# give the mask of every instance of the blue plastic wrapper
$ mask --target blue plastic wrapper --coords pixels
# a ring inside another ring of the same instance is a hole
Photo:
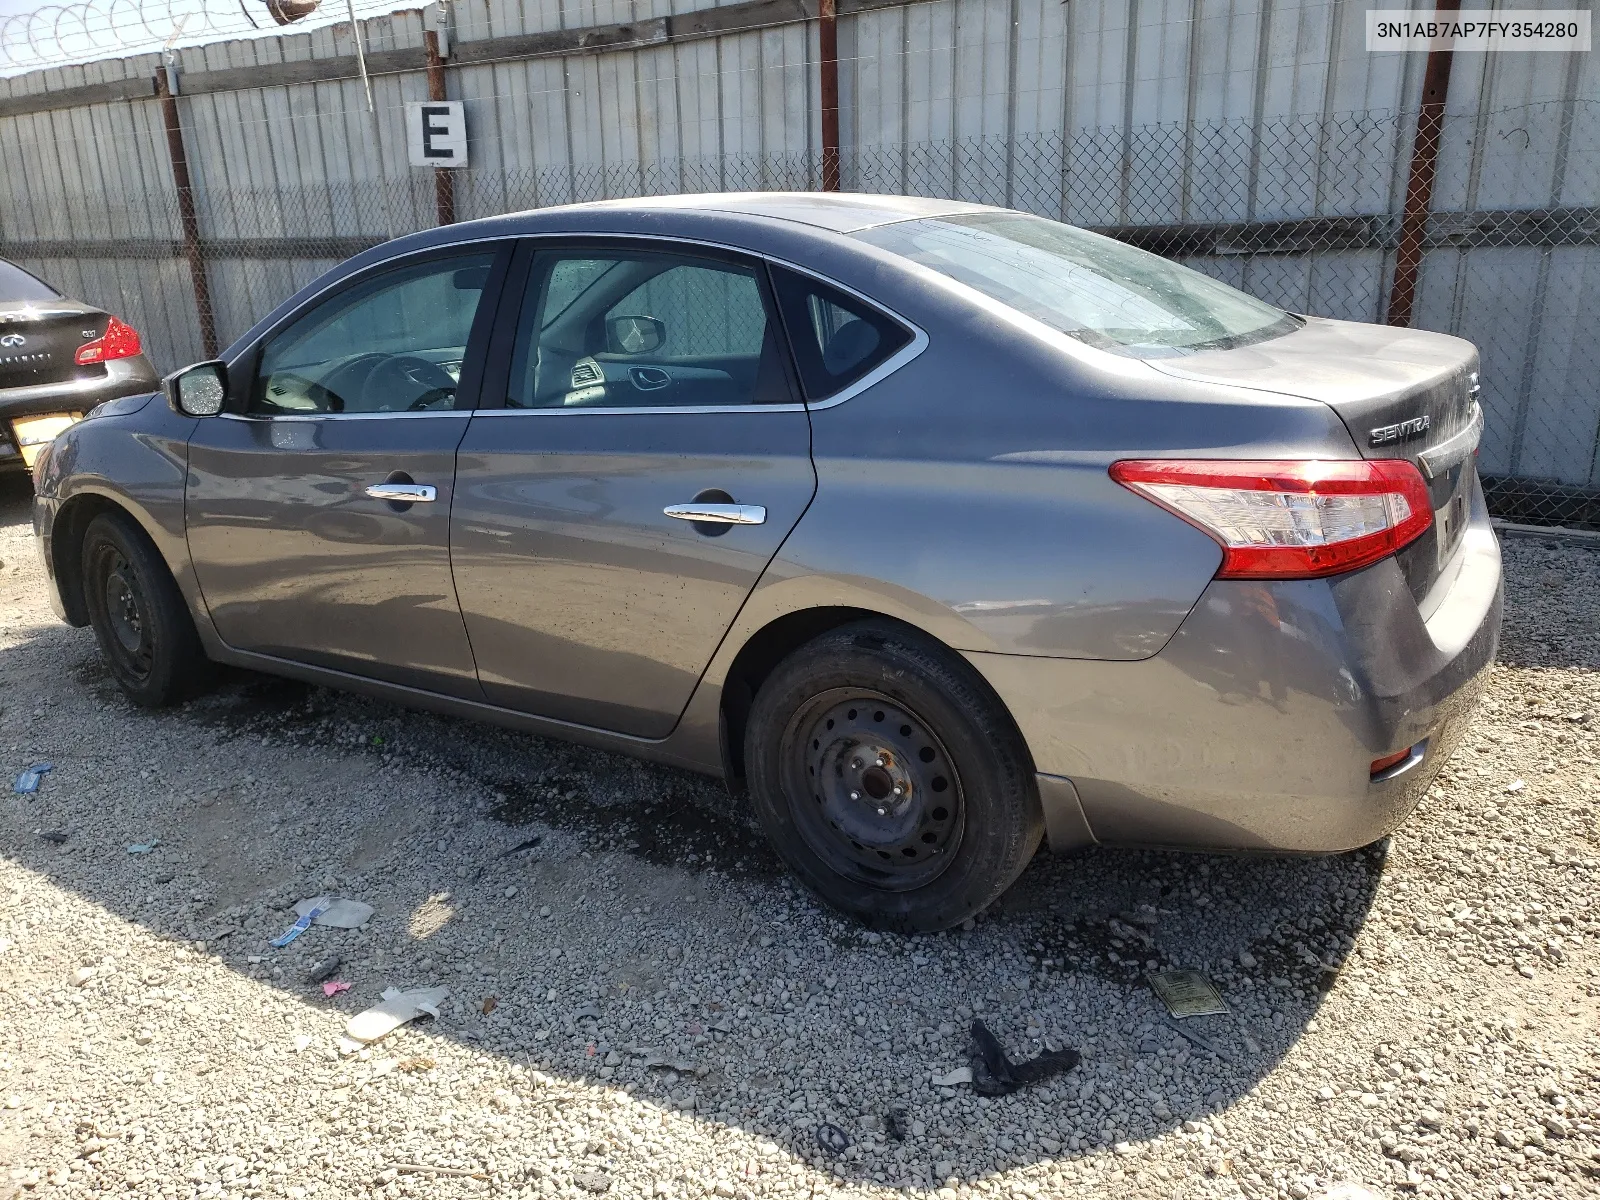
[[[52,763],[46,762],[37,764],[23,771],[16,777],[13,787],[14,792],[18,794],[29,794],[37,792],[44,774],[52,771]]]
[[[297,921],[278,937],[269,943],[273,948],[282,948],[287,946],[308,929],[317,916],[321,915],[329,905],[323,904],[314,907],[299,917]]]

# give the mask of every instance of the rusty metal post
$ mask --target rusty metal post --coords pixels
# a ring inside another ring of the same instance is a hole
[[[177,99],[170,90],[165,70],[157,70],[155,78],[156,93],[161,102],[183,237],[184,256],[188,263],[206,359],[214,359],[219,352],[214,313],[205,266]]]
[[[819,0],[819,73],[821,116],[822,162],[822,191],[839,191],[841,182],[840,155],[838,54],[836,0]]]
[[[1411,326],[1428,217],[1430,212],[1453,57],[1452,50],[1429,51],[1424,76],[1422,97],[1412,151],[1386,322],[1393,326]],[[1437,0],[1435,10],[1440,13],[1459,11],[1460,0]]]
[[[444,65],[439,50],[438,34],[431,29],[424,32],[426,56],[426,71],[429,101],[444,102],[447,98],[446,94]],[[455,223],[454,178],[449,167],[434,167],[434,174],[437,224],[441,226]]]

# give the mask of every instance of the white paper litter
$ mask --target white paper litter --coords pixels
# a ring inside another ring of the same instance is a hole
[[[386,988],[382,994],[380,1003],[352,1017],[347,1025],[346,1036],[354,1041],[367,1044],[379,1040],[404,1024],[424,1014],[439,1018],[439,1007],[449,996],[449,988],[441,987],[415,989],[403,992],[393,987]]]
[[[952,1087],[963,1084],[970,1084],[973,1078],[972,1069],[968,1067],[962,1067],[953,1070],[944,1076],[933,1075],[930,1082],[937,1087]]]
[[[315,910],[320,904],[325,910],[313,919],[314,925],[348,929],[357,928],[366,923],[375,912],[373,907],[360,901],[319,896],[302,900],[293,907],[298,917],[303,916]]]

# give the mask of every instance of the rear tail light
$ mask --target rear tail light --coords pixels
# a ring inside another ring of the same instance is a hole
[[[1416,466],[1404,460],[1281,461],[1175,460],[1120,461],[1110,466],[1111,477],[1204,531],[1221,545],[1225,556],[1216,577],[1239,579],[1302,579],[1333,575],[1362,567],[1395,553],[1430,528],[1433,516],[1426,485]]]
[[[75,353],[75,362],[79,365],[88,365],[136,356],[142,352],[141,338],[136,330],[116,317],[111,316],[105,334],[80,346]]]

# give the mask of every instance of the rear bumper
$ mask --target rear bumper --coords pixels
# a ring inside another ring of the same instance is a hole
[[[1426,621],[1393,559],[1334,579],[1285,582],[1213,581],[1162,653],[1141,662],[1094,662],[979,653],[966,655],[989,680],[1017,720],[1035,758],[1053,848],[1091,840],[1109,844],[1333,853],[1365,845],[1388,834],[1409,814],[1461,737],[1497,649],[1502,607],[1500,555],[1479,491],[1466,533],[1433,596]],[[1418,752],[1374,778],[1371,762],[1409,747]]]
[[[0,388],[0,468],[21,466],[23,460],[10,422],[23,417],[77,412],[84,413],[107,400],[154,391],[160,387],[160,380],[149,360],[141,355],[107,362],[105,376],[22,388]]]

